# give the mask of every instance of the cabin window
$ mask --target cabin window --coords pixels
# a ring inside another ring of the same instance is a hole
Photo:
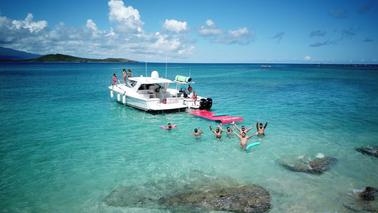
[[[142,84],[139,88],[138,90],[149,90],[150,86],[153,86],[153,84]]]
[[[157,84],[143,84],[139,87],[138,91],[141,91],[146,90],[150,92],[159,92],[162,87],[161,85]]]

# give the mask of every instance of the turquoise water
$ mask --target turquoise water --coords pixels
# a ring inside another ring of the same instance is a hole
[[[368,67],[276,65],[269,68],[262,68],[258,65],[232,64],[168,64],[168,77],[173,78],[176,74],[191,75],[196,83],[194,87],[198,94],[213,97],[213,111],[244,117],[243,125],[254,125],[256,121],[268,121],[267,136],[258,140],[262,143],[251,154],[240,151],[237,138],[224,138],[220,141],[216,140],[208,130],[208,125],[215,123],[191,116],[187,112],[151,114],[127,107],[110,100],[108,87],[113,71],[120,75],[122,64],[0,64],[0,212],[80,212],[149,211],[145,209],[108,207],[102,200],[114,189],[120,186],[136,186],[164,180],[185,181],[187,177],[206,175],[217,177],[228,177],[238,181],[259,184],[271,192],[273,208],[270,212],[348,212],[343,206],[342,197],[353,189],[369,185],[378,186],[378,162],[376,158],[363,155],[353,150],[358,146],[378,143],[378,67]],[[288,171],[278,165],[277,160],[286,156],[313,155],[319,152],[338,158],[337,164],[321,176]],[[137,75],[145,75],[144,64],[126,65]],[[206,134],[198,141],[190,135],[194,127],[201,127]],[[177,124],[177,128],[170,132],[164,131],[158,127],[168,122]],[[165,75],[165,64],[150,64],[147,70],[158,69],[161,75]]]

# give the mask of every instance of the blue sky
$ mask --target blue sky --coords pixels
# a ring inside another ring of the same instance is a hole
[[[260,1],[246,0],[242,1],[220,0],[187,1],[173,0],[155,1],[129,0],[103,0],[99,1],[83,0],[79,1],[15,0],[1,0],[0,5],[0,46],[42,54],[55,53],[71,54],[76,56],[101,58],[110,57],[121,57],[144,61],[165,61],[166,57],[171,62],[185,62],[284,63],[378,63],[378,0],[360,0],[338,1],[334,0],[280,1]]]

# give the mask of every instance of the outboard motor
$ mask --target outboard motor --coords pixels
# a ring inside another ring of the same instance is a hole
[[[212,106],[212,99],[211,98],[207,98],[207,109],[210,110]]]
[[[200,100],[200,104],[199,109],[206,109],[207,104],[207,100],[203,98],[201,99]]]
[[[206,98],[202,98],[201,100],[200,98],[200,104],[199,109],[203,109],[210,110],[210,109],[212,106],[212,99],[210,98],[204,99]]]

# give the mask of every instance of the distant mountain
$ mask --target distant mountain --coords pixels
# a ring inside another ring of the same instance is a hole
[[[85,63],[89,62],[108,63],[137,63],[139,62],[123,58],[114,58],[96,59],[76,57],[75,56],[60,54],[53,54],[43,55],[43,56],[22,51],[20,51],[9,48],[0,47],[0,61],[5,62],[62,62]]]
[[[37,58],[26,60],[23,61],[32,62],[71,62],[82,63],[93,62],[112,63],[117,63],[121,62],[122,63],[137,63],[137,61],[135,61],[123,58],[114,58],[96,59],[84,58],[61,54],[49,54]]]
[[[40,57],[40,55],[30,53],[22,51],[16,50],[9,48],[0,47],[0,60],[19,60],[30,59]]]

